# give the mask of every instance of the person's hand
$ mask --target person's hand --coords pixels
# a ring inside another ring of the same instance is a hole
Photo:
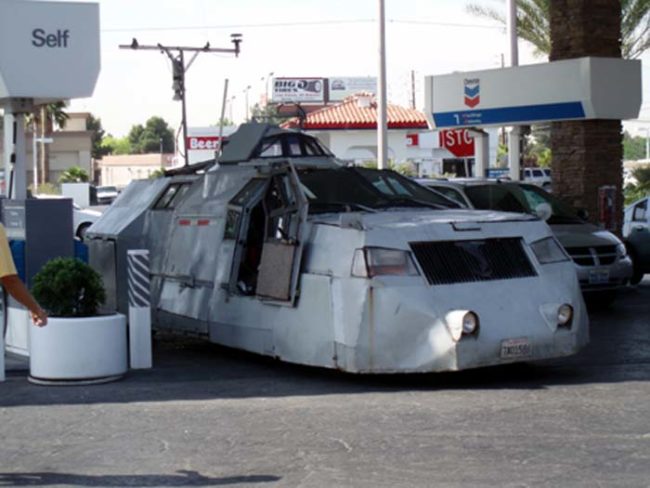
[[[46,326],[48,321],[48,317],[45,311],[39,307],[37,310],[34,310],[30,311],[32,318],[33,323],[37,326],[41,327]]]

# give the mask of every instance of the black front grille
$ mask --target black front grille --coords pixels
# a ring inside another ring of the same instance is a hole
[[[616,249],[616,245],[605,245],[603,246],[579,247],[570,247],[566,248],[568,253],[576,264],[583,266],[588,266],[609,265],[615,262],[617,257]]]
[[[536,276],[536,272],[524,250],[520,238],[494,238],[496,239],[456,241],[426,242],[411,242],[410,246],[428,281],[431,285],[511,279]]]

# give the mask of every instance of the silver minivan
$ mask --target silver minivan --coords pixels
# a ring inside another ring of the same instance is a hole
[[[454,201],[473,208],[536,214],[545,218],[556,236],[574,262],[582,291],[593,297],[606,301],[613,299],[617,291],[627,285],[631,280],[633,271],[632,262],[622,241],[613,234],[580,218],[578,211],[534,184],[477,180],[451,181],[425,179],[418,182],[441,193]]]

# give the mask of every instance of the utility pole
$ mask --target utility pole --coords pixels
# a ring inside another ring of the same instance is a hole
[[[377,112],[377,135],[378,157],[378,169],[387,169],[387,155],[388,151],[387,136],[387,101],[386,78],[385,34],[385,11],[384,0],[378,0],[378,16],[379,66],[378,87],[377,99],[378,103]]]
[[[507,35],[509,42],[510,66],[515,67],[519,65],[517,26],[517,6],[515,0],[506,0],[507,10]],[[511,130],[508,141],[508,155],[510,172],[510,176],[513,181],[518,181],[521,179],[520,168],[520,143],[521,135],[520,126],[514,125]]]
[[[209,41],[204,47],[170,46],[165,46],[161,44],[153,45],[140,45],[134,37],[132,43],[127,45],[119,45],[120,49],[147,50],[157,50],[167,55],[172,63],[173,82],[172,87],[174,91],[173,100],[182,102],[182,118],[184,158],[185,166],[189,166],[189,156],[187,148],[187,127],[186,96],[185,77],[186,73],[198,55],[203,52],[232,53],[238,57],[242,40],[242,34],[231,34],[231,41],[234,45],[234,48],[211,48]],[[185,65],[184,52],[191,52],[195,53]]]

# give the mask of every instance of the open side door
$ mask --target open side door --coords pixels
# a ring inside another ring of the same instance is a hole
[[[260,169],[259,175],[249,181],[229,203],[224,238],[236,240],[228,289],[231,294],[254,296],[283,305],[293,306],[296,300],[308,210],[308,204],[295,170],[289,161]]]
[[[297,296],[301,262],[306,234],[306,224],[308,212],[308,203],[293,165],[289,162],[286,166],[271,176],[271,180],[263,201],[266,215],[265,237],[260,264],[256,293],[259,298],[272,300],[290,305],[294,304]]]

